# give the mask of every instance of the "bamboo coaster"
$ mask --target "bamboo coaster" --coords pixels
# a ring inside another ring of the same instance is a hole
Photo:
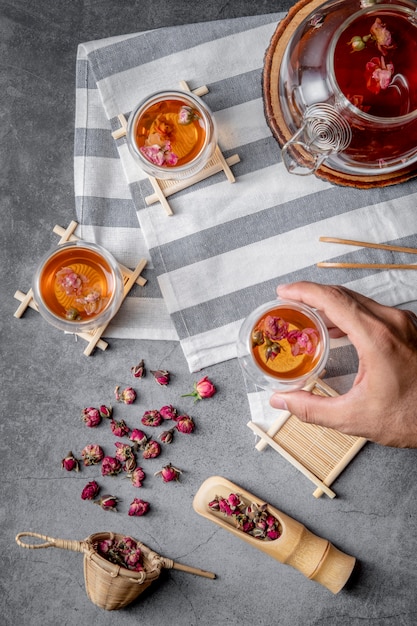
[[[229,157],[225,158],[217,144],[214,154],[203,169],[190,178],[182,180],[166,180],[160,179],[147,175],[155,192],[144,198],[148,206],[158,202],[162,205],[166,212],[169,216],[173,215],[173,211],[167,199],[167,197],[191,186],[222,171],[225,173],[226,177],[230,183],[235,183],[235,178],[231,170],[231,166],[240,162],[240,157],[236,154]],[[121,127],[112,132],[113,139],[119,139],[126,136],[127,128],[127,120],[123,114],[119,114],[118,117]],[[181,80],[180,87],[185,91],[190,91],[200,97],[208,93],[208,89],[205,85],[191,91],[186,81]]]
[[[316,425],[302,422],[295,416],[288,412],[288,416],[281,416],[266,432],[251,420],[247,425],[261,440],[255,445],[256,449],[262,450],[269,445],[315,484],[317,488],[313,493],[314,497],[318,498],[325,494],[332,498],[336,495],[329,487],[347,466],[365,444],[367,440],[361,437],[346,435],[335,430]],[[317,380],[308,390],[317,395],[328,397],[334,397],[339,394],[322,380]]]
[[[123,279],[123,298],[124,300],[135,283],[141,286],[145,285],[147,281],[141,274],[147,263],[147,259],[141,259],[133,271],[123,265],[119,264]],[[104,351],[108,347],[108,343],[101,338],[110,321],[106,324],[92,331],[73,333],[87,342],[87,346],[84,351],[85,356],[90,356],[96,347]],[[33,298],[33,292],[31,288],[26,294],[19,290],[15,292],[14,297],[21,303],[15,312],[13,316],[20,319],[28,307],[36,311],[39,311],[36,303]],[[59,245],[66,242],[80,240],[74,233],[78,225],[76,221],[72,221],[66,230],[57,224],[52,231],[60,236]]]

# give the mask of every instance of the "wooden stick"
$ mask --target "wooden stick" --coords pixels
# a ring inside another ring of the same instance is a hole
[[[250,421],[247,425],[250,429],[263,439],[282,456],[302,473],[319,488],[331,498],[333,498],[337,495],[315,475],[292,456],[273,439],[266,434],[258,425]]]
[[[216,574],[208,571],[175,562],[173,562],[172,568],[175,569],[189,573],[212,579],[216,579]]]
[[[318,241],[326,242],[342,244],[351,245],[362,247],[381,249],[400,252],[408,253],[413,254],[417,254],[417,249],[415,248],[403,247],[394,245],[386,244],[357,241],[348,239],[344,239],[332,237],[320,237]]]
[[[327,268],[346,268],[369,269],[388,269],[411,270],[417,270],[417,265],[407,264],[399,264],[369,263],[354,263],[332,262],[319,262],[316,267]]]

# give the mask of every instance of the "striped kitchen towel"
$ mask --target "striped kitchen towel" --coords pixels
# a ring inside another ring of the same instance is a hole
[[[75,181],[76,209],[84,238],[94,239],[112,251],[121,262],[132,267],[140,257],[148,258],[147,287],[134,290],[110,328],[114,336],[179,339],[191,372],[236,357],[236,334],[243,318],[260,303],[274,299],[276,284],[300,279],[344,284],[390,306],[415,299],[414,272],[318,269],[316,263],[322,260],[389,261],[390,253],[318,242],[321,235],[416,245],[417,219],[417,180],[384,188],[364,190],[337,186],[312,176],[298,177],[288,173],[281,161],[280,150],[265,121],[262,94],[262,73],[264,56],[281,14],[258,16],[171,27],[81,44],[78,48],[75,144]],[[153,192],[150,181],[133,161],[124,138],[114,140],[111,132],[119,127],[118,114],[127,115],[143,97],[160,89],[177,89],[182,79],[193,89],[205,84],[210,91],[203,98],[212,110],[218,125],[219,145],[225,156],[239,154],[240,162],[232,167],[237,182],[231,184],[221,172],[168,198],[175,215],[168,217],[160,204],[146,205],[145,198]],[[335,360],[334,376],[342,376],[341,363],[352,372],[349,346],[335,348],[343,351],[343,358]]]

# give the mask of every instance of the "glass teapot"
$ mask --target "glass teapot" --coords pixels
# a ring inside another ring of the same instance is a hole
[[[290,172],[302,175],[313,174],[323,164],[336,171],[357,176],[368,176],[391,173],[417,162],[417,24],[416,1],[406,0],[377,2],[379,0],[330,0],[319,6],[300,23],[290,39],[283,55],[278,78],[278,94],[283,119],[292,137],[282,146],[282,160]]]

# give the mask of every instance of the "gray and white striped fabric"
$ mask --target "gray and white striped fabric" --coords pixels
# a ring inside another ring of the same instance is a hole
[[[262,94],[262,71],[265,52],[282,13],[173,27],[81,44],[78,49],[75,145],[75,178],[76,210],[83,238],[97,241],[112,251],[121,262],[133,267],[140,257],[148,258],[147,287],[134,289],[109,329],[114,337],[177,339],[181,344],[191,372],[235,357],[235,341],[241,320],[260,303],[274,299],[276,284],[301,279],[344,284],[386,304],[395,305],[415,299],[415,279],[414,272],[358,270],[328,270],[315,267],[320,260],[392,261],[390,253],[318,242],[323,235],[415,246],[417,227],[417,181],[377,189],[363,190],[335,186],[314,176],[298,177],[287,173],[281,161],[280,150],[265,121]],[[115,141],[110,132],[119,127],[118,114],[128,115],[140,99],[156,90],[178,88],[180,80],[185,80],[192,89],[206,84],[210,92],[203,98],[214,112],[219,132],[219,144],[226,157],[237,152],[241,162],[232,168],[237,182],[231,185],[221,173],[169,197],[175,215],[169,218],[159,203],[147,207],[144,198],[153,191],[149,181],[130,157],[125,138]],[[350,346],[335,348],[331,376],[342,376],[351,367]],[[264,395],[251,394],[252,402],[264,404]],[[395,256],[399,263],[405,261],[401,254]]]

